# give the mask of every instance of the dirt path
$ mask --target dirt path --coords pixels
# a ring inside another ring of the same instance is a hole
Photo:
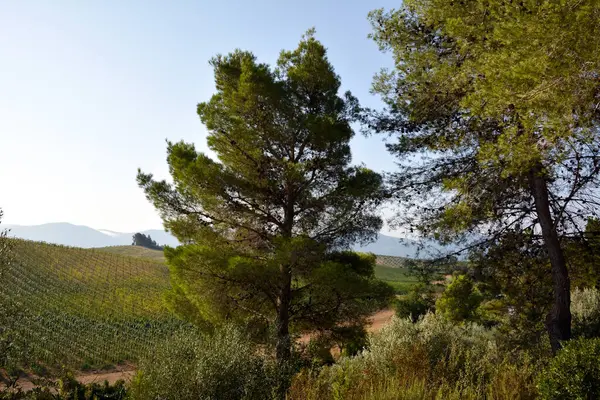
[[[380,311],[372,316],[369,320],[369,325],[366,330],[371,333],[376,332],[380,330],[385,326],[390,323],[391,320],[395,313],[393,309],[387,309]]]
[[[366,330],[370,333],[373,333],[378,331],[390,322],[394,314],[394,310],[390,309],[385,309],[378,312],[372,316],[368,319],[369,323]],[[304,344],[308,344],[313,334],[308,333],[301,336],[298,340],[299,343]]]
[[[135,370],[133,366],[129,366],[116,371],[104,372],[82,373],[77,375],[76,377],[78,381],[84,384],[96,383],[103,384],[104,381],[108,381],[111,385],[115,383],[119,380],[125,380],[126,382],[130,382],[135,374]],[[389,308],[378,312],[369,318],[369,325],[366,330],[371,333],[378,331],[390,322],[395,312]],[[23,391],[29,391],[37,386],[28,379],[24,378],[19,380],[18,385]],[[311,336],[309,333],[301,337],[298,341],[303,344],[307,344],[310,340]],[[4,389],[4,385],[0,382],[0,389]]]
[[[95,383],[102,384],[107,380],[111,385],[120,380],[130,382],[135,374],[133,367],[128,367],[128,369],[118,370],[119,371],[104,372],[84,373],[76,375],[76,379],[83,384]],[[28,391],[34,389],[37,385],[27,378],[21,378],[16,385],[24,391]],[[0,382],[0,390],[6,387]]]

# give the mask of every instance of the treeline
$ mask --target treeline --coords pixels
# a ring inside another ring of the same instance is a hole
[[[139,246],[155,250],[162,250],[165,248],[157,243],[157,242],[152,239],[150,235],[146,235],[142,233],[135,233],[132,237],[132,246]]]

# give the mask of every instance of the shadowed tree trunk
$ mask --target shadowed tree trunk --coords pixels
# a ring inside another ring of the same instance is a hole
[[[542,174],[542,169],[538,165],[530,174],[530,182],[535,201],[535,206],[542,232],[544,242],[551,265],[551,270],[553,281],[554,300],[550,311],[546,319],[546,324],[553,353],[557,352],[561,347],[561,342],[571,338],[570,286],[570,281],[563,252],[559,240],[555,225],[550,212],[549,198],[546,180]]]

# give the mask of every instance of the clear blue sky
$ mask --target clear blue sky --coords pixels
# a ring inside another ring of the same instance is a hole
[[[138,167],[161,178],[169,176],[165,160],[165,139],[193,141],[199,149],[205,149],[205,130],[195,113],[196,103],[209,99],[214,90],[213,75],[207,61],[217,53],[226,53],[236,48],[253,51],[260,61],[274,63],[281,49],[294,49],[306,29],[315,26],[319,40],[328,48],[330,59],[343,82],[343,90],[350,89],[365,105],[376,106],[380,103],[369,91],[373,74],[380,68],[390,63],[390,56],[380,53],[375,44],[366,37],[371,29],[366,19],[368,11],[380,7],[400,7],[400,1],[268,0],[207,1],[109,0],[102,1],[60,0],[7,0],[0,3],[0,205],[5,211],[5,223],[29,225],[50,222],[66,222],[126,232],[161,227],[161,221],[136,184],[135,177]],[[393,158],[386,152],[380,137],[365,138],[358,134],[353,143],[354,162],[361,162],[378,171],[394,169]]]

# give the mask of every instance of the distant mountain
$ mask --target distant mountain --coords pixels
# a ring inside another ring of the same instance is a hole
[[[370,252],[379,255],[384,255],[411,258],[427,258],[433,254],[438,253],[440,248],[432,243],[425,244],[424,248],[419,251],[420,246],[423,242],[416,240],[406,239],[379,234],[376,241],[367,245],[361,246],[354,246],[354,250],[364,252]]]
[[[2,226],[10,229],[9,236],[31,240],[85,248],[90,248],[114,246],[130,245],[132,241],[132,237],[135,232],[129,233],[123,233],[103,229],[98,230],[85,226],[80,226],[67,223],[50,223],[41,225],[31,226],[10,225]],[[151,236],[151,238],[161,245],[178,246],[178,242],[176,238],[162,230],[148,230],[139,232]]]
[[[85,226],[80,226],[67,223],[50,223],[41,225],[31,226],[10,225],[2,226],[10,229],[10,236],[31,240],[85,248],[91,248],[130,245],[132,241],[132,236],[135,232],[125,233],[102,229],[98,230]],[[427,257],[427,250],[418,254],[419,241],[398,238],[380,234],[375,242],[362,246],[353,246],[356,251],[370,252],[380,255],[384,255],[413,258],[418,256],[422,258]],[[175,237],[163,230],[154,229],[139,232],[148,235],[160,245],[177,246],[179,243]],[[427,249],[436,251],[437,247],[430,245]]]

